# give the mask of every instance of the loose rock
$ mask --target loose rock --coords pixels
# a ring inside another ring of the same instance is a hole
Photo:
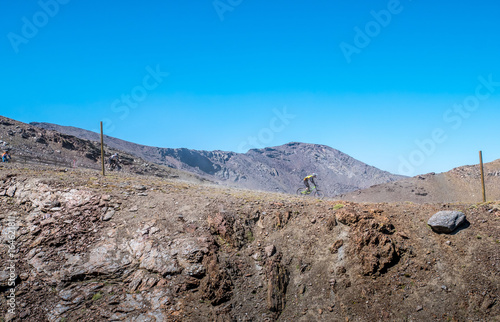
[[[115,212],[115,210],[111,209],[110,210],[109,209],[103,217],[102,220],[104,221],[108,221],[114,216]]]
[[[267,256],[267,257],[271,257],[275,254],[276,250],[276,249],[274,245],[270,245],[265,248],[265,252]]]
[[[440,211],[434,215],[429,219],[428,224],[435,232],[440,233],[450,233],[452,232],[466,221],[466,217],[462,212],[454,211]]]

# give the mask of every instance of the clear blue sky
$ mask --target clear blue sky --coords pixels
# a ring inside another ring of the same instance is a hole
[[[500,108],[500,1],[442,1],[438,3],[420,0],[332,1],[261,1],[257,0],[157,1],[127,1],[63,0],[11,1],[0,3],[0,56],[2,100],[0,114],[23,122],[42,121],[96,130],[102,119],[107,134],[134,142],[153,146],[246,152],[249,148],[280,145],[292,141],[326,144],[371,165],[396,173],[411,175],[447,171],[454,167],[478,162],[478,151],[483,150],[486,162],[500,158],[499,130]]]

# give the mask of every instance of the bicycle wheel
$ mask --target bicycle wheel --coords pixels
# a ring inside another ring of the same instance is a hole
[[[303,188],[298,188],[296,194],[300,196],[301,196],[305,195],[301,192],[303,192]]]
[[[321,199],[325,198],[324,197],[324,193],[322,191],[318,190],[316,190],[315,193],[315,197]]]

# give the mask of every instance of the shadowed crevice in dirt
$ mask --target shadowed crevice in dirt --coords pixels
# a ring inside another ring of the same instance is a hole
[[[267,306],[270,311],[275,313],[275,318],[278,318],[281,313],[286,307],[286,302],[287,288],[290,280],[289,273],[285,265],[282,264],[282,254],[278,253],[273,257],[268,260],[266,264],[267,288]]]
[[[213,306],[217,306],[231,299],[232,294],[232,290],[233,284],[229,275],[224,268],[220,266],[217,256],[213,255],[213,256],[206,258],[205,262],[207,267],[207,277],[202,282],[201,286],[201,290],[204,299],[208,300]]]

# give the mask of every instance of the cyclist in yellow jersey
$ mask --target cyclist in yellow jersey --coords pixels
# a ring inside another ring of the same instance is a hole
[[[307,176],[303,179],[303,181],[307,189],[307,190],[305,191],[310,192],[310,188],[309,181],[315,186],[316,186],[316,184],[314,180],[317,176],[316,172],[311,175]]]

